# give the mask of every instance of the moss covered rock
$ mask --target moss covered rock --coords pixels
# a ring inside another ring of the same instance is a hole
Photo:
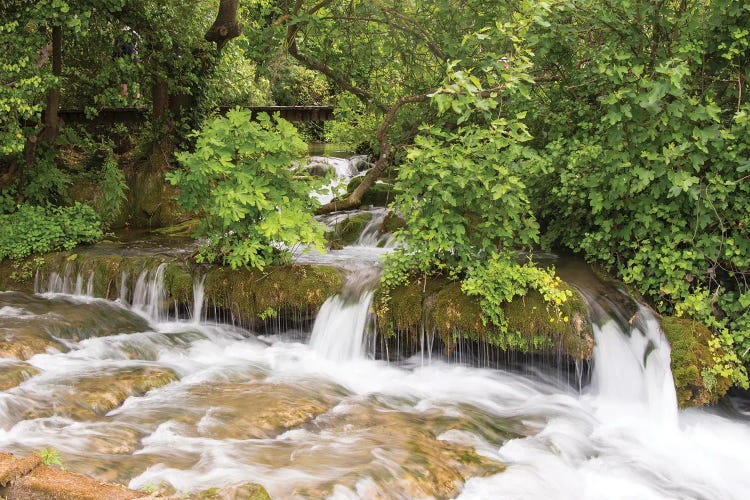
[[[703,324],[689,319],[673,317],[663,317],[661,326],[671,346],[671,364],[678,400],[679,407],[699,406],[717,402],[719,398],[725,395],[732,383],[731,378],[717,376],[710,372],[716,363],[708,343],[712,336],[710,330]]]
[[[243,324],[249,326],[257,325],[280,314],[298,315],[302,319],[313,318],[326,299],[340,289],[342,281],[339,272],[333,268],[324,266],[288,265],[269,268],[263,271],[243,269],[235,270],[217,267],[209,269],[205,281],[205,292],[212,306],[229,311]]]
[[[370,206],[368,205],[386,207],[389,202],[393,200],[394,195],[393,190],[393,185],[381,182],[376,182],[364,193],[361,201],[361,205]],[[363,177],[354,177],[349,183],[347,187],[347,196],[350,194],[361,184]]]
[[[383,220],[380,230],[381,234],[390,233],[394,232],[398,229],[404,228],[407,225],[404,219],[394,211],[390,210],[386,215]]]
[[[478,299],[466,295],[461,289],[460,283],[443,280],[416,281],[392,290],[387,294],[377,293],[374,303],[379,329],[386,337],[396,334],[406,335],[413,340],[423,327],[436,333],[441,340],[446,354],[450,355],[456,347],[458,338],[488,344],[502,349],[530,353],[560,352],[572,359],[590,359],[593,353],[593,334],[587,316],[585,303],[577,293],[556,311],[551,311],[538,293],[532,290],[524,296],[518,297],[503,307],[508,327],[506,332],[500,332],[491,326],[486,325]]]
[[[372,219],[372,214],[368,213],[358,213],[348,217],[337,223],[333,230],[326,233],[326,238],[330,243],[333,248],[338,248],[355,243],[365,227]]]
[[[0,267],[0,289],[33,292],[35,276],[39,271],[38,281],[45,287],[54,273],[74,283],[80,275],[85,290],[90,282],[93,296],[113,300],[119,298],[123,287],[130,298],[139,275],[145,272],[151,277],[160,265],[164,265],[165,306],[174,307],[175,302],[180,308],[192,308],[194,281],[204,279],[205,298],[212,306],[230,313],[244,326],[253,327],[281,314],[289,314],[302,320],[311,320],[326,299],[340,290],[342,282],[341,274],[332,267],[308,265],[285,265],[268,267],[263,271],[244,269],[233,270],[226,267],[197,265],[187,260],[187,256],[143,255],[114,255],[96,248],[80,253],[61,252],[47,255],[38,264],[31,261],[20,263],[4,262]],[[23,358],[27,357],[26,353],[8,351],[7,355]],[[30,350],[43,352],[47,345]]]

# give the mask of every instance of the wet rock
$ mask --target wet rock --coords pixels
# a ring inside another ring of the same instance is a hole
[[[709,346],[709,342],[713,337],[709,329],[704,324],[685,318],[663,317],[661,327],[671,345],[671,364],[679,406],[683,408],[694,406],[700,406],[716,402],[727,393],[732,384],[731,377],[717,376],[709,371],[718,363],[714,356],[721,358],[722,352],[713,353]]]
[[[122,405],[127,398],[133,396],[140,396],[151,390],[165,385],[178,379],[177,375],[170,369],[159,367],[139,367],[133,368],[121,369],[104,374],[78,379],[72,388],[71,397],[75,399],[75,406],[69,409],[69,413],[73,418],[80,419],[90,418],[94,415],[103,415]]]
[[[142,317],[114,304],[103,301],[95,301],[84,303],[63,297],[49,298],[28,295],[21,293],[2,293],[0,297],[0,307],[8,307],[23,311],[22,315],[0,316],[0,338],[11,344],[21,341],[29,342],[25,350],[33,354],[44,352],[50,347],[62,351],[66,350],[60,340],[77,341],[89,338],[144,331],[148,329],[148,323]]]
[[[354,168],[359,172],[363,172],[373,167],[374,165],[370,160],[369,155],[354,155],[349,160]]]
[[[37,374],[39,371],[29,364],[21,362],[7,362],[3,363],[0,363],[0,391],[4,391],[17,386],[26,380]]]
[[[0,318],[0,358],[13,358],[21,360],[27,360],[37,354],[44,353],[50,350],[65,352],[67,350],[62,343],[54,339],[43,330],[43,326],[24,319],[14,318]]]
[[[198,431],[201,435],[217,439],[246,439],[274,437],[283,432],[303,425],[319,415],[328,411],[336,402],[330,397],[306,388],[280,384],[223,384],[211,386],[200,386],[190,390],[190,396],[210,406],[197,424]]]
[[[141,492],[131,490],[119,485],[107,484],[83,475],[61,470],[56,468],[39,465],[26,475],[16,480],[8,487],[3,489],[2,495],[9,500],[19,499],[32,500],[47,500],[54,499],[77,500],[127,500],[141,498],[145,495]]]
[[[326,237],[331,244],[336,246],[341,247],[355,243],[365,227],[372,219],[373,214],[364,212],[366,213],[358,213],[345,218],[336,224],[333,230],[326,234]]]

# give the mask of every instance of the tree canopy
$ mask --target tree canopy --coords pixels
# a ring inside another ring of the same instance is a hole
[[[550,276],[516,259],[517,252],[543,248],[576,253],[603,266],[640,291],[659,312],[693,317],[713,328],[723,373],[744,381],[743,363],[750,359],[750,109],[747,99],[750,61],[750,6],[740,0],[599,0],[490,2],[469,0],[350,1],[321,0],[177,2],[172,0],[40,1],[7,1],[0,24],[0,45],[10,57],[0,62],[0,200],[6,213],[22,200],[72,205],[61,180],[72,178],[60,157],[72,135],[56,141],[51,111],[61,104],[85,109],[92,115],[106,106],[141,106],[149,110],[148,132],[138,139],[143,164],[160,175],[175,168],[177,156],[190,170],[220,151],[207,152],[208,138],[222,128],[213,115],[219,105],[332,103],[337,117],[327,136],[372,153],[376,164],[348,197],[306,211],[326,212],[359,207],[364,193],[382,176],[393,180],[396,193],[392,208],[401,212],[408,223],[397,236],[406,245],[391,257],[385,279],[394,283],[415,275],[442,275],[462,280],[466,291],[481,295],[489,312],[499,300],[530,286],[543,292],[553,302],[563,299]],[[299,193],[293,179],[260,170],[285,186],[280,191]],[[103,140],[88,140],[92,157],[114,149]],[[137,54],[122,55],[113,50],[118,39],[137,47]],[[270,146],[269,127],[256,130],[261,143]],[[231,189],[257,192],[259,183]],[[296,143],[284,124],[277,132]],[[305,220],[296,204],[294,220]]]

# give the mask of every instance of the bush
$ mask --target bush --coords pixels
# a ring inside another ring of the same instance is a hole
[[[6,258],[15,259],[22,259],[34,253],[43,253],[61,250],[69,250],[80,244],[91,243],[102,237],[101,221],[93,208],[85,204],[77,203],[70,207],[44,207],[27,204],[20,205],[16,211],[10,214],[0,215],[0,262]]]
[[[254,121],[249,111],[236,109],[227,113],[226,117],[210,120],[197,137],[195,152],[179,152],[177,156],[184,169],[167,175],[170,182],[180,187],[181,193],[178,201],[183,209],[198,212],[202,219],[195,235],[205,239],[197,257],[199,262],[218,262],[235,268],[247,266],[260,269],[289,254],[279,248],[288,248],[298,244],[309,245],[322,249],[324,244],[323,227],[312,218],[317,201],[309,196],[311,183],[294,178],[291,164],[305,156],[307,148],[294,127],[285,120],[262,113]]]

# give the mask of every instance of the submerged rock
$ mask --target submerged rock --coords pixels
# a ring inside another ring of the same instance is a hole
[[[244,483],[244,484],[222,488],[211,488],[190,496],[189,499],[194,500],[271,500],[270,496],[262,485],[255,483]]]
[[[710,370],[718,364],[709,346],[709,342],[713,337],[709,329],[703,324],[690,319],[673,317],[663,317],[661,327],[671,346],[671,364],[677,395],[679,407],[700,406],[716,402],[727,393],[732,383],[731,378],[713,374]]]
[[[24,407],[18,417],[23,420],[49,417],[55,415],[65,416],[77,420],[94,420],[123,404],[128,397],[145,395],[150,390],[158,388],[178,379],[177,375],[170,369],[156,366],[140,366],[138,367],[111,369],[99,369],[95,374],[81,376],[68,380],[62,379],[53,386],[53,393],[29,393],[26,398]],[[122,447],[112,442],[102,442],[101,446],[111,453],[125,452],[132,447],[125,440]]]
[[[76,407],[70,409],[71,416],[77,419],[81,419],[95,415],[103,415],[115,408],[121,406],[128,397],[142,395],[153,389],[163,386],[178,379],[177,375],[171,370],[167,368],[152,366],[120,369],[79,379],[75,382],[71,397],[76,399]]]
[[[197,413],[185,423],[195,424],[200,435],[217,439],[247,439],[272,438],[290,429],[298,428],[329,409],[337,403],[335,399],[325,395],[325,391],[316,391],[310,388],[281,384],[270,385],[266,384],[239,383],[235,384],[202,385],[191,389],[188,399],[212,405],[204,412]]]
[[[37,374],[40,371],[28,364],[23,362],[11,362],[0,363],[0,391],[4,391],[17,386],[26,380]]]

